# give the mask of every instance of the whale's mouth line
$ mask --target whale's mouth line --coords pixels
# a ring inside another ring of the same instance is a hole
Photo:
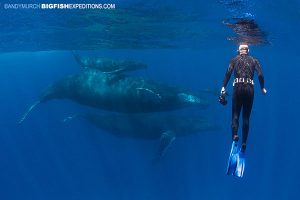
[[[157,93],[150,89],[142,87],[138,87],[140,88],[136,88],[136,89],[138,92],[139,95],[139,91],[144,91],[148,92],[152,95],[153,95],[159,99],[160,101],[162,98],[162,96],[158,93]]]

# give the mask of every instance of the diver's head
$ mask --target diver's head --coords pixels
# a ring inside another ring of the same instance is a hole
[[[241,55],[245,55],[249,53],[249,46],[246,44],[240,44],[238,49],[238,53]]]

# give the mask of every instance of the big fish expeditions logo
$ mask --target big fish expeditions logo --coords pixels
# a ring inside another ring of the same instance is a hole
[[[82,10],[89,9],[111,10],[116,8],[116,4],[112,3],[96,4],[88,4],[90,3],[84,4],[64,3],[58,4],[60,3],[53,4],[53,3],[33,4],[27,4],[21,3],[23,4],[17,3],[5,3],[4,5],[0,4],[1,8],[8,9],[36,9],[51,10],[64,9],[68,10],[78,9]]]
[[[105,4],[41,4],[41,8],[44,9],[115,9],[116,7],[116,5],[115,4],[107,3]]]

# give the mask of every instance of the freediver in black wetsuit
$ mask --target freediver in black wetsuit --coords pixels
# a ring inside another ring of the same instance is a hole
[[[263,94],[266,94],[267,91],[264,86],[264,77],[258,60],[248,55],[249,51],[248,45],[243,44],[239,46],[238,55],[232,59],[226,72],[221,93],[219,100],[223,105],[226,105],[226,99],[225,101],[226,92],[225,88],[229,81],[231,76],[232,72],[234,72],[233,92],[232,101],[232,140],[233,140],[227,168],[227,174],[236,176],[243,177],[244,170],[245,166],[245,156],[246,144],[248,136],[249,126],[249,120],[252,108],[254,96],[254,83],[253,81],[254,73],[256,70],[261,88]],[[241,110],[243,110],[242,117],[243,117],[242,138],[242,144],[240,150],[238,150],[237,143],[239,139],[238,134],[239,118]]]
[[[232,139],[237,142],[239,138],[238,135],[239,118],[241,110],[243,109],[243,113],[242,115],[243,119],[242,138],[242,146],[241,150],[245,152],[249,128],[249,120],[251,112],[254,96],[254,83],[253,81],[254,73],[256,70],[261,88],[263,94],[266,94],[267,91],[264,86],[264,78],[263,73],[258,60],[248,55],[249,51],[248,45],[240,45],[238,51],[238,55],[232,59],[226,72],[221,91],[221,95],[226,93],[225,87],[230,79],[232,73],[234,70],[234,80],[233,87],[234,85],[232,100]]]

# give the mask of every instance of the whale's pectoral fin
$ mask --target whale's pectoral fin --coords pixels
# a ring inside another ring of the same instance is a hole
[[[164,155],[168,149],[172,144],[174,141],[176,137],[176,134],[172,131],[165,131],[167,132],[163,132],[160,139],[160,142],[158,150],[153,160],[153,163],[155,163],[159,161]]]
[[[138,95],[144,97],[145,100],[155,102],[155,101],[160,102],[162,98],[160,94],[155,92],[152,90],[148,88],[139,87],[141,88],[136,88],[137,92]]]
[[[38,101],[34,103],[22,117],[19,121],[18,123],[21,124],[27,117],[30,112],[39,104],[40,104],[40,101]]]

